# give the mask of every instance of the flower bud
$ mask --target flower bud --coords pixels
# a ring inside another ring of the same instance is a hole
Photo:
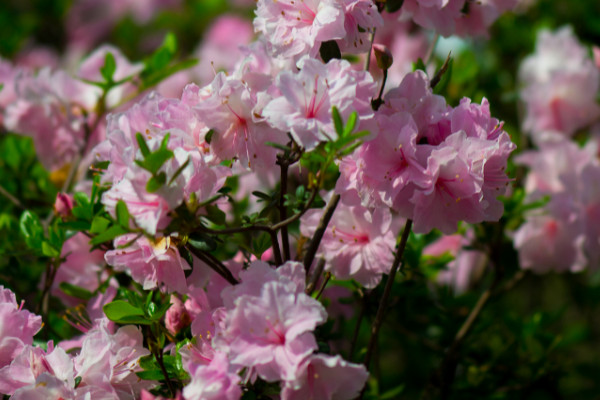
[[[373,44],[373,51],[378,67],[383,70],[388,70],[393,63],[393,57],[390,51],[386,46],[379,44]]]
[[[595,46],[592,48],[594,61],[597,67],[600,68],[600,47]]]
[[[63,218],[67,218],[71,216],[71,212],[73,207],[73,200],[71,196],[65,193],[58,193],[54,205],[54,210],[55,214],[60,216]]]
[[[181,300],[177,296],[172,295],[170,300],[171,302],[171,307],[167,311],[165,317],[165,326],[171,334],[175,335],[190,324],[191,320],[190,316]]]

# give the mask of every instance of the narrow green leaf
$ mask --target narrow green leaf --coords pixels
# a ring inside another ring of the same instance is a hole
[[[114,56],[111,52],[107,52],[105,56],[104,65],[100,69],[100,73],[107,83],[112,83],[114,74],[116,70],[116,62]]]
[[[358,119],[358,115],[356,111],[353,111],[350,115],[348,119],[344,128],[344,131],[342,136],[347,136],[351,134],[354,130]]]
[[[217,246],[217,242],[211,237],[207,235],[197,232],[195,232],[189,236],[188,240],[188,244],[197,249],[202,251],[209,252],[214,251]]]
[[[170,179],[168,183],[169,187],[175,180],[183,171],[189,164],[191,162],[191,158],[189,156],[185,163],[181,165]]]
[[[253,191],[252,194],[256,197],[263,200],[270,201],[272,197],[269,195],[265,193],[258,191]]]
[[[56,258],[60,256],[60,251],[58,250],[54,247],[47,241],[43,241],[41,244],[42,254],[45,256],[49,257]]]
[[[164,380],[165,378],[161,370],[159,369],[155,369],[157,370],[143,371],[136,372],[136,375],[140,378],[144,380],[148,380],[157,381]]]
[[[210,220],[212,222],[218,225],[222,225],[225,223],[226,217],[225,213],[222,211],[216,206],[211,205],[207,205],[205,208],[207,212],[206,218]]]
[[[96,216],[92,221],[90,231],[90,233],[97,234],[104,232],[107,229],[111,223],[111,221],[101,216]]]
[[[125,228],[129,228],[129,223],[130,215],[126,204],[123,200],[119,200],[117,203],[116,208],[116,213],[117,221],[121,226]]]
[[[150,153],[150,151],[144,139],[143,135],[139,132],[137,132],[136,135],[136,140],[140,149],[141,152],[144,158],[148,156]]]
[[[59,285],[60,289],[66,294],[73,297],[84,300],[88,300],[93,297],[93,293],[85,289],[67,282],[61,282]]]
[[[151,177],[148,181],[146,186],[146,190],[150,193],[153,193],[159,190],[166,182],[166,175],[164,172],[160,172],[158,175]]]
[[[118,236],[122,235],[129,232],[128,230],[119,225],[113,225],[105,231],[101,233],[92,239],[91,238],[90,245],[97,245],[105,242],[110,241]]]
[[[292,149],[288,146],[283,145],[275,142],[270,142],[268,141],[264,143],[265,145],[279,149],[285,151],[291,151]]]
[[[333,106],[331,112],[334,123],[334,126],[336,131],[338,135],[338,137],[342,137],[344,133],[343,122],[341,116],[337,107]]]
[[[159,321],[165,314],[172,304],[170,303],[166,303],[162,305],[157,307],[155,303],[151,303],[149,309],[148,308],[150,318],[155,321]],[[154,307],[151,306],[154,305]]]

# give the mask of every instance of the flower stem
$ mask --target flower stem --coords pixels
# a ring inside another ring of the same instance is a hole
[[[391,289],[394,283],[396,274],[399,268],[412,226],[412,220],[408,219],[406,222],[401,238],[384,291],[371,329],[371,336],[365,357],[364,363],[368,370],[377,341],[379,331],[383,322],[385,314],[391,293]],[[364,392],[364,388],[360,397],[362,398]]]

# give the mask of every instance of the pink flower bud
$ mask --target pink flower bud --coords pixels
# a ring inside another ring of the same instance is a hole
[[[594,61],[597,67],[600,68],[600,47],[595,46],[592,48]]]
[[[391,51],[385,46],[381,44],[373,44],[373,53],[375,57],[378,67],[383,70],[387,70],[392,66],[393,62],[393,57]]]
[[[67,218],[71,216],[71,212],[73,207],[73,200],[71,196],[65,193],[58,193],[54,205],[54,212],[63,218]]]
[[[167,310],[165,318],[165,325],[168,331],[174,335],[186,327],[191,323],[191,318],[182,301],[176,296],[172,295],[170,300],[171,302],[171,307]]]

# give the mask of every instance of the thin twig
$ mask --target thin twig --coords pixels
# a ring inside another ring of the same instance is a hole
[[[317,301],[318,300],[326,287],[331,277],[331,273],[329,272],[327,272],[325,276],[324,280],[316,296]]]
[[[186,246],[187,250],[204,262],[212,269],[220,275],[227,281],[233,285],[240,283],[233,275],[226,266],[213,256],[209,253],[203,252],[196,249],[192,246]]]
[[[358,340],[359,333],[366,310],[367,306],[367,297],[368,293],[364,294],[360,291],[361,297],[362,302],[361,307],[353,334],[348,360],[352,361]]]
[[[279,243],[276,231],[271,230],[269,233],[271,240],[276,266],[279,266],[283,264]]]
[[[287,219],[287,207],[284,205],[285,201],[285,195],[287,194],[288,166],[287,162],[282,162],[278,165],[280,165],[281,174],[279,206],[280,216],[280,221],[283,221]],[[287,226],[283,226],[281,229],[281,236],[283,252],[284,261],[290,260],[290,247]]]
[[[396,274],[401,263],[404,252],[412,226],[412,220],[408,219],[406,222],[401,238],[390,272],[382,297],[380,301],[376,316],[372,326],[370,339],[365,357],[364,365],[368,368],[370,363],[374,348],[377,341],[379,331],[384,319],[384,315],[387,310],[387,306]]]
[[[305,269],[307,276],[322,238],[331,219],[340,200],[340,194],[334,194],[327,205],[325,211],[320,220],[315,233],[309,243],[309,245],[303,260]]]
[[[15,206],[24,210],[26,209],[24,205],[14,196],[9,192],[2,186],[0,184],[0,194],[7,198],[8,200],[12,202]]]
[[[306,294],[311,295],[316,287],[316,283],[317,283],[324,269],[325,263],[326,263],[325,259],[321,258],[319,260],[315,269],[311,275],[305,291]]]

